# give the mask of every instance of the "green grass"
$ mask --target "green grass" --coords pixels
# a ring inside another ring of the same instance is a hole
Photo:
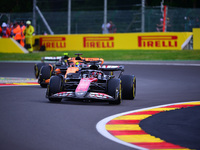
[[[105,60],[153,60],[200,60],[200,51],[190,50],[175,51],[169,50],[121,50],[105,50],[103,51],[68,51],[70,57],[74,57],[75,55],[73,54],[78,53],[82,53],[84,58],[85,57],[99,57],[104,59]],[[14,54],[4,53],[0,53],[0,59],[1,61],[5,61],[10,60],[10,61],[14,60],[14,61],[18,60],[22,61],[31,60],[41,60],[41,57],[46,56],[63,56],[64,52],[50,51],[48,51],[43,52],[37,52],[26,54]]]

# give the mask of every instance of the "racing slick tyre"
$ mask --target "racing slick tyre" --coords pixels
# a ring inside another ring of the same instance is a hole
[[[40,71],[40,70],[42,67],[43,66],[47,65],[44,63],[38,63],[34,65],[34,72],[36,79],[38,78]]]
[[[38,81],[41,87],[46,88],[48,83],[45,82],[45,80],[50,79],[51,73],[51,67],[49,66],[42,66],[41,70],[40,71],[39,78],[38,76]]]
[[[121,104],[121,98],[122,100],[121,95],[121,80],[119,79],[110,79],[108,82],[108,95],[112,96],[115,100],[116,101],[110,101],[109,104],[113,104],[117,105]]]
[[[122,86],[122,99],[128,99],[133,100],[135,98],[136,94],[136,77],[133,75],[123,75],[121,76]]]
[[[52,76],[54,77],[51,77],[47,90],[49,96],[54,95],[52,94],[58,93],[62,91],[62,81],[61,77],[57,76]],[[49,98],[49,101],[52,102],[61,102],[62,98]]]

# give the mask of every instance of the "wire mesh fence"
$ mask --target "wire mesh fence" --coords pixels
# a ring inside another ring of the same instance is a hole
[[[168,16],[167,14],[168,20],[167,31],[173,32],[192,31],[193,27],[200,28],[200,9],[177,8],[169,7],[168,10]],[[103,16],[104,12],[103,11],[71,11],[71,34],[92,33],[102,33]],[[108,10],[107,15],[108,21],[112,21],[116,25],[117,29],[117,33],[141,32],[141,7],[138,7],[132,10]],[[67,20],[68,15],[67,11],[59,12],[55,12],[42,12],[44,17],[55,34],[67,34],[68,24]],[[145,32],[158,32],[158,26],[162,17],[162,15],[160,7],[145,7]],[[33,17],[32,11],[28,13],[9,13],[10,18],[9,18],[11,22],[20,21],[32,20],[32,15]],[[48,32],[47,29],[39,15],[37,13],[36,18],[36,34],[43,34],[44,32]],[[8,17],[0,17],[0,23],[4,22],[8,22]]]
[[[200,9],[196,9],[180,8],[169,7],[168,10],[167,18],[168,20],[167,31],[174,32],[182,32],[187,31],[191,32],[192,30],[192,28],[199,28],[200,26]],[[156,31],[157,25],[158,24],[160,23],[160,19],[162,18],[162,14],[160,12],[160,8],[153,9],[151,8],[146,8],[145,19],[146,21],[145,25],[147,33],[148,32]]]

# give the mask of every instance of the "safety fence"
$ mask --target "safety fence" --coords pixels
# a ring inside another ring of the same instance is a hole
[[[168,22],[167,31],[180,32],[188,31],[191,32],[193,27],[198,28],[200,27],[200,9],[196,9],[180,8],[168,7]],[[103,33],[101,28],[103,21],[103,16],[104,12],[103,11],[72,11],[71,16],[71,34]],[[117,33],[124,33],[141,32],[141,8],[130,10],[108,10],[107,15],[108,21],[110,20],[116,25],[117,29]],[[55,34],[67,34],[68,25],[67,20],[68,15],[67,11],[63,12],[42,12],[49,25]],[[157,32],[160,21],[162,15],[160,7],[145,7],[145,32]],[[32,11],[27,13],[10,13],[9,16],[11,22],[23,20],[32,20]],[[36,12],[36,34],[43,34],[44,32],[48,32],[43,22],[38,14]],[[0,23],[8,21],[8,17],[6,16],[0,18]]]

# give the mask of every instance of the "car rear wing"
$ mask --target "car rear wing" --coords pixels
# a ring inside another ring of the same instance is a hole
[[[120,78],[124,71],[124,66],[122,65],[118,66],[120,65],[104,65],[100,68],[99,68],[101,71],[106,72],[113,76],[114,78],[114,72],[121,72],[118,74],[118,78]]]
[[[58,61],[62,59],[62,56],[57,56],[53,57],[41,57],[41,60],[42,62],[47,61]]]
[[[102,64],[101,65],[104,63],[104,59],[102,58],[93,58],[81,57],[81,55],[83,54],[79,53],[74,54],[78,56],[74,57],[71,57],[67,59],[69,60],[67,61],[72,62],[76,60],[80,60],[79,61],[81,60],[85,62],[86,63],[94,61],[98,61]]]
[[[77,57],[71,57],[67,59],[69,60],[67,61],[71,62],[78,61],[82,61],[86,63],[95,62],[100,62],[101,66],[104,62],[104,59],[102,58],[89,58],[83,57],[79,57],[80,59],[75,58]]]
[[[84,58],[82,59],[86,62],[98,62],[102,65],[104,63],[104,59],[102,58]]]
[[[124,70],[124,66],[120,65],[121,66],[117,65],[102,65],[100,69],[99,67],[100,70],[105,71],[119,71],[123,72]]]

